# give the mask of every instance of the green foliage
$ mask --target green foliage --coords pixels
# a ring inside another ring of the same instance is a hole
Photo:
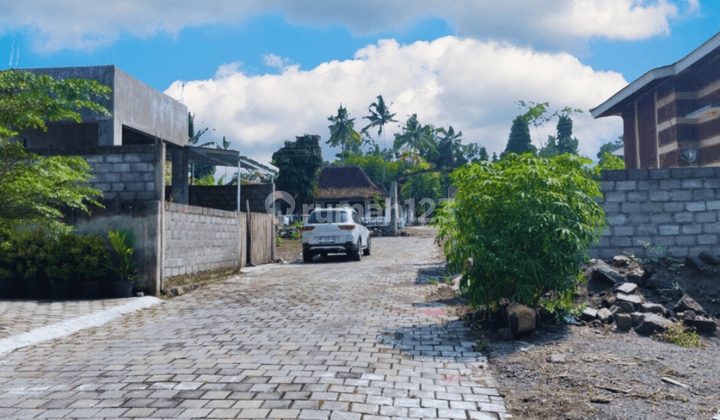
[[[418,122],[417,118],[417,114],[412,114],[402,128],[403,132],[400,134],[395,134],[394,146],[395,150],[402,151],[406,151],[423,156],[429,156],[437,152],[437,144],[436,135],[438,131],[431,125],[423,125]]]
[[[601,158],[601,161],[597,164],[598,171],[603,170],[618,170],[625,169],[625,164],[624,160],[616,156],[606,152],[604,152]]]
[[[70,119],[78,123],[81,121],[79,110],[86,109],[103,114],[109,115],[108,110],[94,101],[98,99],[108,99],[111,89],[94,81],[82,79],[76,79],[56,80],[49,76],[25,71],[11,70],[0,71],[0,142],[15,135],[14,130],[29,128],[46,130],[46,122]]]
[[[84,109],[108,115],[108,110],[93,101],[108,98],[111,89],[94,81],[79,79],[56,80],[48,76],[24,71],[9,70],[0,72],[0,198],[0,238],[7,238],[17,228],[40,225],[56,231],[63,229],[62,224],[56,220],[62,215],[59,209],[64,206],[88,212],[87,204],[100,204],[91,197],[100,197],[100,191],[81,185],[89,182],[91,169],[82,158],[57,156],[46,158],[27,153],[21,145],[11,140],[19,130],[29,128],[47,130],[46,122],[70,119],[81,123],[79,110]]]
[[[45,270],[48,279],[52,281],[100,281],[105,277],[107,268],[110,262],[109,252],[104,239],[100,236],[88,235],[79,236],[71,233],[60,236],[59,240],[51,244],[48,251],[48,264]]]
[[[536,148],[531,143],[531,139],[527,121],[523,116],[519,116],[514,119],[511,129],[511,131],[506,148],[501,154],[500,159],[504,159],[509,153],[519,154],[530,153],[536,153]]]
[[[368,129],[378,127],[378,135],[381,135],[383,131],[383,127],[388,124],[393,122],[397,122],[394,118],[396,114],[390,114],[389,107],[385,105],[382,95],[377,96],[378,101],[371,104],[368,109],[370,115],[362,118],[370,120],[370,124],[361,130],[367,132]]]
[[[62,223],[57,220],[62,214],[60,209],[64,206],[89,212],[88,204],[101,205],[93,197],[101,196],[101,191],[82,185],[91,179],[91,167],[80,157],[53,156],[45,158],[26,152],[20,144],[7,141],[0,141],[0,197],[4,197],[0,202],[0,237],[9,237],[13,230],[19,227],[31,225],[42,225],[54,230],[62,229]]]
[[[468,290],[468,298],[472,304],[496,305],[503,297],[535,307],[542,296],[547,293],[563,295],[576,289],[583,277],[579,265],[587,259],[587,251],[592,242],[599,240],[603,228],[606,224],[603,211],[594,199],[600,196],[599,182],[593,179],[594,171],[585,166],[592,161],[569,154],[546,159],[527,154],[519,156],[512,153],[498,163],[483,162],[462,167],[450,174],[458,191],[455,199],[445,202],[439,216],[439,239],[447,239],[445,250],[451,270],[462,271],[461,288]]]
[[[328,120],[333,124],[329,126],[331,136],[326,143],[333,147],[341,146],[341,156],[348,152],[358,152],[362,142],[361,135],[354,130],[354,118],[349,120],[348,116],[347,109],[340,105],[337,116],[328,117]]]
[[[402,186],[400,190],[400,195],[402,200],[406,200],[410,199],[414,200],[417,217],[434,207],[435,203],[438,203],[442,195],[442,174],[435,172],[429,172],[410,177]],[[426,199],[432,200],[432,202],[426,202]]]
[[[273,165],[279,168],[279,173],[276,179],[278,190],[288,192],[295,200],[295,208],[298,212],[302,210],[302,205],[311,203],[317,184],[318,174],[323,164],[322,153],[319,143],[320,135],[307,135],[297,136],[295,142],[285,141],[285,146],[275,152],[272,156]]]
[[[618,140],[614,142],[610,142],[606,143],[601,146],[599,151],[597,154],[597,158],[599,159],[598,164],[602,165],[604,161],[603,156],[606,153],[612,154],[613,151],[620,147],[624,146],[623,136],[620,136]]]
[[[0,270],[0,278],[20,280],[46,280],[45,266],[47,267],[49,260],[49,249],[55,239],[50,231],[43,228],[15,233],[9,240],[0,245],[0,261],[4,270]]]
[[[117,274],[121,281],[128,279],[132,275],[136,273],[136,266],[135,262],[132,258],[135,246],[135,238],[131,231],[127,230],[119,230],[114,232],[108,232],[110,243],[115,253],[112,264],[110,266],[111,270]]]

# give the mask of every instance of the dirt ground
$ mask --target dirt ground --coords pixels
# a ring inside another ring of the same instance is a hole
[[[710,419],[720,412],[720,339],[717,334],[701,336],[702,346],[687,348],[649,337],[640,336],[633,332],[617,332],[613,325],[578,325],[547,319],[533,332],[516,340],[506,341],[499,337],[496,330],[498,325],[478,319],[464,300],[448,287],[441,286],[430,298],[455,307],[456,312],[465,313],[465,321],[484,337],[476,345],[487,354],[509,411],[519,419]],[[659,291],[640,288],[647,301],[671,305],[686,292],[705,308],[708,313],[717,317],[720,307],[717,297],[720,289],[720,275],[700,276],[679,261],[662,259],[642,265],[644,269],[656,272],[666,288]],[[579,293],[575,304],[586,303],[597,308],[603,296],[584,287]],[[668,379],[682,385],[669,383]]]
[[[281,259],[286,262],[294,262],[302,258],[302,240],[300,239],[295,240],[291,239],[284,239],[278,244],[276,244],[276,254],[275,252],[276,259]]]

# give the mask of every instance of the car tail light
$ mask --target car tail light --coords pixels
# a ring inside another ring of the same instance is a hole
[[[300,228],[302,229],[300,230],[305,231],[310,231],[314,230],[314,226],[304,226]]]
[[[344,226],[339,226],[339,229],[344,230],[353,230],[355,227],[355,225],[342,225]]]

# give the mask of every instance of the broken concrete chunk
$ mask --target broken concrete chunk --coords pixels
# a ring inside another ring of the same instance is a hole
[[[688,267],[697,273],[702,275],[706,277],[713,277],[714,273],[707,265],[698,258],[694,257],[686,257],[684,264],[687,268]]]
[[[707,315],[707,314],[703,307],[699,304],[696,301],[686,294],[684,294],[677,303],[673,306],[672,310],[675,312],[681,312],[689,310],[693,311],[697,314],[703,315]]]
[[[655,303],[644,303],[640,305],[640,311],[646,313],[654,313],[665,316],[667,311],[665,307],[663,305]]]
[[[535,328],[536,316],[536,312],[532,309],[524,305],[514,302],[506,308],[508,321],[511,331],[515,334],[531,331]]]
[[[643,300],[641,296],[624,294],[625,293],[617,293],[615,296],[618,301],[621,301],[628,302],[636,306],[641,304]]]
[[[631,261],[630,258],[624,255],[617,255],[613,257],[613,266],[618,267],[625,267],[629,265]]]
[[[595,309],[588,307],[583,310],[581,315],[581,319],[585,321],[591,321],[597,318],[597,313],[599,312]]]
[[[610,311],[613,315],[614,316],[618,313],[622,313],[622,310],[617,304],[612,306],[609,309]]]
[[[632,312],[630,314],[632,321],[632,327],[636,327],[642,323],[643,319],[643,313],[637,312]]]
[[[655,333],[662,333],[673,325],[672,321],[669,320],[657,314],[651,313],[645,313],[642,317],[642,321],[636,328],[635,326],[635,331],[639,334],[647,336],[651,335]]]
[[[686,325],[694,327],[698,332],[703,333],[713,333],[717,330],[717,325],[715,321],[709,318],[701,316],[697,316],[692,319],[686,319],[682,322]]]
[[[634,293],[637,290],[638,286],[636,283],[627,282],[618,285],[615,290],[629,295]]]
[[[613,286],[618,283],[626,282],[626,279],[610,266],[602,260],[594,259],[591,266],[591,282],[598,284],[598,285]]]
[[[609,323],[613,321],[613,316],[612,312],[608,309],[607,308],[603,308],[598,311],[598,319],[605,323]]]
[[[627,281],[640,285],[645,285],[649,273],[646,273],[643,269],[639,268],[635,268],[627,273]]]
[[[626,313],[630,313],[634,311],[635,309],[633,304],[629,302],[621,301],[616,301],[614,305],[620,308],[622,312]]]
[[[632,327],[632,315],[625,313],[617,313],[614,318],[617,326],[618,330],[623,331],[629,331]]]

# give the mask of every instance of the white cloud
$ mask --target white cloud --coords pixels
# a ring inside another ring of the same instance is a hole
[[[233,74],[223,74],[222,78],[187,82],[184,88],[184,103],[220,137],[225,135],[242,154],[268,162],[272,153],[289,140],[306,133],[321,135],[323,145],[329,134],[327,117],[335,114],[340,103],[346,106],[357,127],[366,125],[367,108],[381,93],[401,123],[411,114],[417,113],[420,123],[462,129],[464,141],[479,142],[490,154],[504,150],[513,118],[521,113],[514,100],[549,102],[553,110],[569,107],[584,109],[584,113],[574,117],[575,127],[574,133],[580,140],[580,152],[593,158],[602,143],[616,138],[623,131],[620,118],[592,119],[587,110],[600,104],[628,83],[616,72],[595,71],[567,53],[542,53],[504,43],[445,37],[434,41],[402,45],[393,40],[382,40],[357,51],[353,60],[327,62],[305,72],[292,65],[279,75],[248,76],[239,69]],[[555,129],[554,122],[537,133],[532,128],[533,142],[538,143],[538,134],[544,141]],[[178,99],[183,83],[177,81],[165,93]],[[392,145],[393,133],[401,131],[396,125],[387,127],[387,147]],[[338,150],[329,150],[325,145],[323,155],[326,160],[333,160]]]
[[[263,61],[265,65],[270,67],[277,68],[281,72],[286,72],[289,68],[293,67],[297,69],[301,66],[297,64],[290,66],[288,64],[291,60],[288,58],[283,59],[282,57],[272,54],[262,55]]]
[[[345,25],[354,33],[362,35],[408,28],[420,18],[435,17],[448,19],[460,35],[485,40],[509,41],[519,45],[535,45],[569,47],[591,37],[627,40],[637,40],[667,33],[673,20],[695,13],[699,8],[698,0],[508,0],[457,0],[450,2],[438,2],[434,0],[367,0],[362,2],[355,0],[263,0],[184,2],[169,0],[128,0],[112,2],[99,2],[92,0],[3,1],[0,5],[0,16],[6,17],[0,26],[0,34],[9,31],[28,31],[34,34],[34,47],[37,51],[50,52],[65,49],[81,49],[90,50],[113,44],[124,34],[144,38],[163,32],[175,35],[183,28],[211,24],[243,24],[249,17],[271,13],[284,14],[289,22],[315,26]]]

